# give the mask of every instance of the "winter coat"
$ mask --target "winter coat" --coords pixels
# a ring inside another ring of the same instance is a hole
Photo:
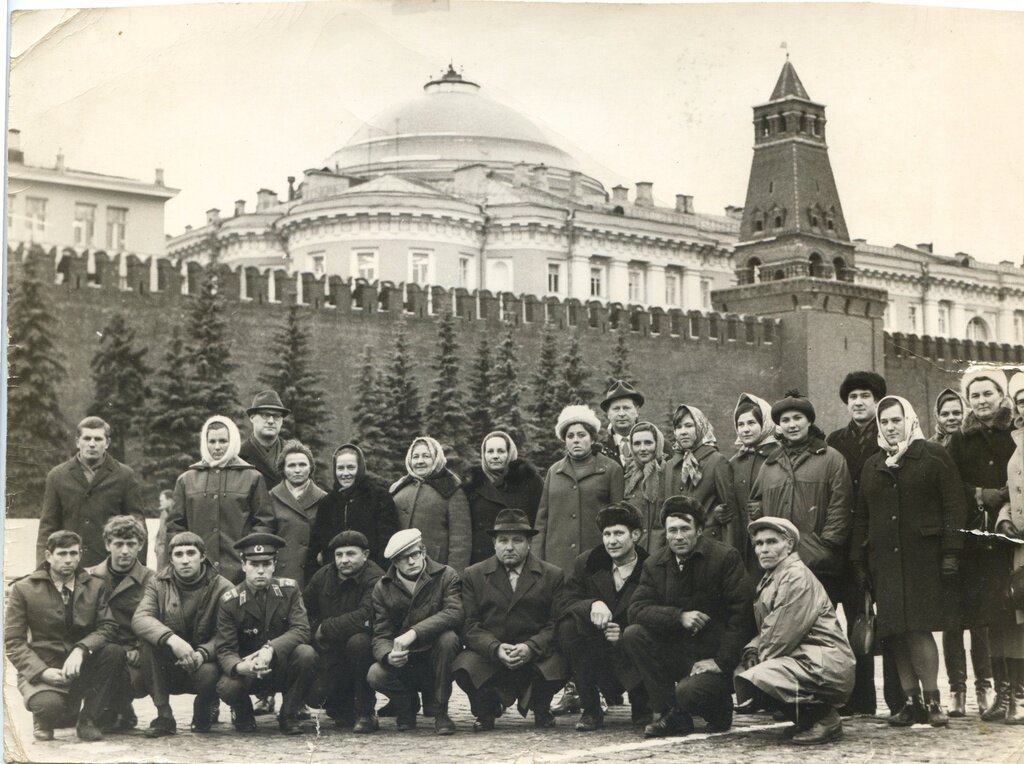
[[[668,547],[645,561],[640,581],[628,610],[629,624],[639,624],[653,631],[659,641],[671,644],[693,662],[713,658],[725,675],[731,674],[740,661],[743,647],[754,631],[751,607],[753,593],[739,550],[701,534],[682,572],[675,556]],[[683,611],[701,611],[709,616],[709,622],[695,634],[683,630],[680,618]]]
[[[216,649],[217,620],[221,599],[232,587],[232,583],[216,572],[207,560],[203,565],[203,585],[197,596],[200,598],[195,623],[190,631],[183,617],[180,594],[172,568],[168,567],[149,580],[132,620],[132,629],[139,638],[154,647],[166,644],[172,635],[176,635],[188,642],[194,649],[205,653],[207,661],[215,659]]]
[[[107,588],[108,596],[108,605],[118,625],[116,643],[128,649],[138,648],[138,639],[132,628],[133,616],[143,597],[147,585],[155,576],[154,572],[145,566],[138,560],[122,579],[116,588],[112,588],[112,576],[106,560],[87,569],[90,574],[102,580]]]
[[[637,564],[620,590],[616,591],[612,572],[613,562],[602,543],[578,556],[574,564],[571,577],[566,582],[565,596],[566,602],[565,612],[576,617],[580,624],[590,624],[590,611],[594,602],[602,601],[612,613],[612,620],[623,629],[628,625],[628,610],[642,574],[644,564],[650,556],[642,546],[636,546]]]
[[[277,528],[276,534],[287,541],[287,546],[279,550],[275,572],[278,577],[295,578],[301,590],[309,576],[316,572],[317,566],[308,562],[311,534],[311,530],[316,520],[320,502],[328,494],[310,480],[304,491],[297,497],[293,495],[283,481],[269,491]]]
[[[37,567],[44,562],[46,542],[50,534],[59,530],[75,531],[82,539],[81,567],[92,566],[105,559],[107,555],[102,533],[104,525],[111,517],[119,515],[132,515],[145,525],[144,509],[139,482],[133,470],[107,454],[90,483],[77,456],[51,469],[46,477],[42,509],[38,529],[36,556]],[[148,545],[144,544],[140,554],[141,559],[146,559]]]
[[[221,596],[217,624],[216,651],[221,669],[226,676],[233,676],[234,668],[242,659],[269,644],[281,665],[287,665],[288,657],[296,646],[310,643],[309,625],[301,594],[294,580],[274,577],[267,589],[263,606],[252,589],[244,582],[230,588]]]
[[[330,542],[337,534],[347,530],[359,531],[366,536],[370,546],[370,557],[381,568],[386,567],[387,562],[383,554],[389,539],[399,528],[398,514],[391,493],[364,476],[357,478],[355,483],[349,491],[343,493],[335,480],[335,488],[321,500],[317,516],[312,528],[308,556],[308,565],[317,567],[331,562],[328,549]]]
[[[823,586],[794,552],[763,576],[758,585],[754,611],[758,632],[744,650],[745,655],[749,653],[756,655],[757,664],[738,674],[738,678],[749,681],[770,696],[786,704],[816,702],[839,707],[849,699],[854,685],[855,657]]]
[[[851,480],[852,492],[851,506],[855,503],[859,489],[862,471],[865,464],[871,457],[878,453],[882,453],[882,449],[878,445],[878,427],[876,418],[872,418],[870,422],[863,430],[851,420],[846,427],[834,431],[827,436],[826,444],[839,452],[845,459]]]
[[[533,653],[532,662],[544,677],[550,681],[566,677],[566,663],[557,646],[555,623],[564,611],[565,599],[564,580],[561,570],[530,553],[526,556],[514,593],[505,569],[494,556],[467,569],[464,576],[462,597],[466,619],[464,637],[466,648],[453,664],[453,671],[460,669],[467,671],[475,687],[479,688],[502,667],[496,655],[499,644],[527,644]]]
[[[524,510],[532,526],[536,519],[537,511],[543,490],[543,480],[533,466],[525,460],[517,459],[510,463],[502,481],[496,483],[491,481],[480,466],[472,466],[464,479],[462,487],[467,499],[472,526],[472,547],[470,563],[480,562],[494,554],[493,539],[487,533],[493,529],[496,516],[502,509],[513,508]]]
[[[462,583],[457,572],[450,566],[439,563],[428,557],[425,567],[416,583],[412,594],[399,580],[396,568],[393,564],[375,584],[372,594],[373,618],[373,632],[372,649],[375,660],[385,663],[396,638],[412,628],[418,637],[410,648],[411,652],[429,651],[437,638],[447,631],[461,633],[465,618],[462,599]]]
[[[76,572],[75,587],[72,599],[72,626],[69,633],[66,627],[63,601],[50,576],[48,564],[44,563],[39,569],[13,583],[7,592],[4,625],[5,654],[18,672],[17,684],[25,702],[40,691],[54,691],[66,694],[67,688],[51,686],[40,681],[46,668],[60,668],[74,647],[82,647],[87,654],[117,640],[117,624],[108,606],[108,596],[104,582],[81,568]]]
[[[365,567],[353,578],[341,579],[333,562],[326,564],[312,576],[303,594],[314,645],[323,650],[343,650],[350,637],[360,633],[371,634],[373,617],[372,594],[376,584],[383,574],[383,570],[371,560],[367,560]]]
[[[693,449],[693,455],[700,464],[701,478],[697,485],[683,484],[681,466],[683,456],[677,455],[664,466],[664,480],[668,496],[681,495],[693,498],[700,504],[705,514],[704,533],[711,538],[728,544],[743,553],[746,543],[745,529],[747,524],[745,509],[739,506],[734,492],[732,471],[728,460],[712,445],[704,444]],[[720,523],[712,512],[717,505],[726,505],[734,518],[725,524]]]
[[[877,608],[877,636],[881,638],[913,631],[941,631],[958,629],[960,622],[958,588],[942,584],[941,564],[944,553],[958,554],[963,546],[963,535],[959,533],[966,516],[966,507],[955,465],[943,446],[923,440],[911,442],[897,469],[888,468],[885,462],[886,454],[880,452],[868,459],[861,474],[860,491],[854,515],[850,560],[867,562],[872,578],[872,588]]]
[[[748,507],[750,520],[763,516],[784,517],[794,523],[800,532],[800,541],[796,550],[806,565],[820,578],[837,576],[842,572],[845,561],[845,549],[850,535],[852,520],[852,484],[846,462],[842,455],[819,438],[813,436],[807,447],[796,459],[793,467],[782,445],[778,446],[763,464],[754,483]]]
[[[1024,531],[1024,430],[1018,429],[1011,433],[1016,449],[1011,457],[1007,468],[1008,476],[1009,502],[1004,505],[998,514],[997,523],[1008,520],[1020,531]],[[1016,570],[1024,566],[1024,546],[1016,545],[1013,549],[1012,569]],[[1015,612],[1015,622],[1019,625],[1024,626],[1024,610],[1018,608]]]
[[[400,529],[416,528],[421,531],[428,556],[436,562],[449,565],[457,571],[461,571],[470,563],[472,535],[469,507],[465,493],[460,489],[461,481],[450,471],[444,470],[439,476],[422,481],[410,479],[401,480],[391,489],[397,511]]]
[[[212,468],[203,462],[195,463],[177,479],[174,491],[173,504],[168,516],[167,531],[168,543],[178,532],[191,531],[202,537],[206,545],[206,556],[218,573],[234,583],[242,580],[241,558],[232,545],[251,532],[275,532],[276,522],[269,494],[262,476],[248,463],[237,458],[224,468]]]
[[[570,571],[577,556],[601,542],[601,534],[596,525],[596,515],[601,508],[623,499],[624,479],[622,467],[608,457],[596,452],[591,458],[582,464],[574,463],[566,456],[551,466],[547,471],[535,524],[538,533],[532,544],[533,551],[541,559],[565,571]]]
[[[666,474],[663,469],[659,469],[645,479],[654,482],[655,487],[653,499],[648,499],[644,492],[645,482],[641,481],[630,491],[625,491],[624,500],[632,505],[640,512],[644,522],[643,531],[640,542],[651,556],[665,547],[665,531],[660,518],[662,504],[667,496],[666,487]]]
[[[278,465],[270,463],[264,456],[251,435],[242,442],[238,455],[241,459],[251,465],[263,476],[268,490],[274,487],[283,480],[283,475],[278,469]]]

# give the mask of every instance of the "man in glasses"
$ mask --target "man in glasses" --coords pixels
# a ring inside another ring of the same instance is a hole
[[[284,420],[290,412],[283,404],[277,392],[273,390],[266,390],[256,394],[251,405],[246,411],[251,423],[251,436],[243,442],[239,453],[240,457],[258,470],[264,477],[268,491],[280,483],[283,477],[277,467],[283,445],[280,436]]]

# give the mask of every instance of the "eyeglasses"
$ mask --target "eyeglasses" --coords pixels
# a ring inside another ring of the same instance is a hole
[[[270,420],[283,420],[284,416],[283,414],[278,412],[262,411],[256,411],[255,414],[265,419]]]

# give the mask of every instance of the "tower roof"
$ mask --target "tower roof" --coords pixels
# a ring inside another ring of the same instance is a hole
[[[790,97],[794,97],[810,101],[811,100],[788,57],[783,67],[769,101],[774,101],[784,99]]]

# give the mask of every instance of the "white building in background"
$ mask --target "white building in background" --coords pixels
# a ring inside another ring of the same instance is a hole
[[[581,172],[574,158],[557,146],[528,118],[486,96],[478,86],[451,69],[426,85],[419,97],[382,112],[297,184],[289,177],[286,197],[261,188],[254,211],[238,200],[231,215],[209,209],[206,224],[169,239],[168,254],[179,259],[206,261],[215,253],[220,262],[382,281],[417,283],[670,308],[711,310],[711,291],[737,284],[736,244],[741,240],[742,207],[728,207],[722,215],[696,213],[691,195],[677,194],[673,208],[656,206],[651,182],[606,190],[600,181]],[[1015,264],[985,265],[962,253],[948,257],[932,253],[930,245],[881,247],[846,238],[845,228],[840,232],[853,256],[841,277],[889,291],[888,331],[1024,344],[1024,269]],[[806,140],[824,144],[824,107],[811,102],[788,61],[775,89],[805,113],[795,130],[808,132]],[[762,137],[772,141],[776,95],[760,108],[767,116]],[[829,219],[829,209],[821,210],[822,224]]]

